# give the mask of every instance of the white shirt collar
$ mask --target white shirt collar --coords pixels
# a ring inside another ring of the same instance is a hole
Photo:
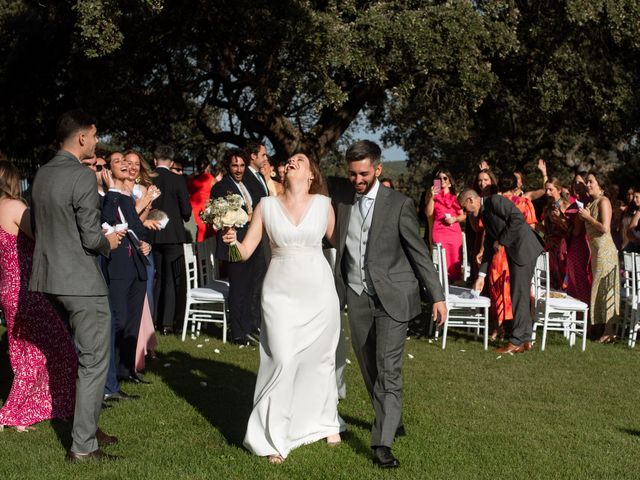
[[[156,166],[156,169],[158,169],[162,168],[170,171],[170,167],[163,165],[160,165]]]

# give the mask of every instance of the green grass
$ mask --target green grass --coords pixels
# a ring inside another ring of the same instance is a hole
[[[498,358],[497,353],[483,351],[479,342],[451,335],[445,352],[438,343],[412,337],[407,343],[404,369],[405,397],[404,415],[408,436],[397,440],[394,450],[402,465],[398,471],[386,472],[375,469],[370,462],[369,433],[372,411],[353,354],[347,369],[348,394],[338,409],[350,426],[342,446],[332,449],[321,442],[294,450],[282,466],[272,466],[245,451],[241,445],[251,405],[258,360],[257,350],[222,344],[217,338],[202,337],[182,343],[175,337],[160,337],[159,359],[150,363],[147,376],[152,385],[128,386],[125,391],[142,396],[139,401],[116,404],[102,412],[101,425],[106,432],[120,436],[120,444],[107,448],[109,452],[124,457],[116,463],[68,465],[62,460],[69,441],[69,426],[44,422],[36,431],[23,434],[8,429],[0,434],[0,478],[165,479],[365,479],[394,478],[400,479],[605,478],[639,478],[637,461],[640,450],[640,420],[637,407],[640,349],[632,350],[623,345],[597,345],[589,342],[585,353],[568,347],[561,337],[552,336],[546,351]],[[0,373],[0,398],[6,398],[10,380],[4,356]]]

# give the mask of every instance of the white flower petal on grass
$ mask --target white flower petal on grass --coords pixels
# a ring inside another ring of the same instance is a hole
[[[191,334],[191,337],[189,337],[193,340],[195,340],[197,338],[195,334]]]
[[[239,348],[241,349],[245,348],[245,345],[240,345]]]
[[[220,351],[217,347],[215,350],[214,348],[214,353],[219,354],[220,354]]]
[[[502,356],[500,355],[495,358],[498,359],[502,358]]]
[[[205,387],[207,386],[207,382],[203,381],[201,381],[200,384],[201,387]]]
[[[199,344],[198,343],[197,348],[202,348],[203,346],[203,344]]]
[[[410,354],[408,354],[408,358],[410,359],[414,359],[414,355]]]
[[[171,363],[165,363],[163,366],[166,368],[170,367],[171,365]]]
[[[432,338],[431,340],[430,338],[428,341],[429,344],[432,344],[433,342]]]
[[[346,364],[351,364],[352,363],[349,359],[345,359]]]
[[[462,349],[458,351],[462,352],[466,352],[466,350]]]
[[[408,336],[407,338],[406,336],[406,339],[407,341],[411,339],[412,338]]]
[[[208,342],[211,340],[208,338],[203,341]]]

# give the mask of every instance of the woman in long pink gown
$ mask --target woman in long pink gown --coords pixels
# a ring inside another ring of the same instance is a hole
[[[427,193],[425,212],[427,218],[433,217],[432,239],[434,244],[439,242],[445,249],[449,282],[462,279],[462,233],[460,224],[466,220],[466,215],[460,207],[457,201],[455,189],[450,172],[440,169],[436,174],[435,178],[440,181],[441,188],[435,192],[433,187]]]
[[[0,301],[7,324],[10,360],[14,378],[10,393],[0,411],[0,426],[11,426],[23,431],[35,423],[53,418],[65,418],[74,414],[75,382],[77,370],[77,356],[70,333],[44,294],[29,291],[28,286],[31,271],[34,243],[31,237],[30,222],[28,209],[19,199],[19,175],[16,167],[6,161],[0,161]]]
[[[567,293],[571,296],[589,304],[591,297],[592,276],[591,267],[591,252],[584,223],[579,221],[577,214],[580,206],[575,202],[569,206],[565,212],[570,225],[567,236],[567,248],[565,286]],[[585,206],[591,201],[586,192],[586,174],[576,174],[572,186],[572,195]]]

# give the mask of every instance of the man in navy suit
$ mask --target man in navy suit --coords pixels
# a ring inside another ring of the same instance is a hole
[[[259,328],[261,319],[260,300],[260,292],[266,264],[264,256],[264,250],[260,248],[256,249],[252,256],[243,262],[228,262],[229,258],[228,247],[218,234],[216,256],[220,261],[227,262],[227,269],[229,276],[229,319],[232,341],[239,344],[258,344],[256,335]],[[255,198],[245,180],[247,176],[248,155],[242,149],[234,148],[226,152],[223,159],[223,164],[228,173],[217,183],[213,187],[211,191],[211,198],[223,197],[231,193],[241,195],[245,202],[245,209],[250,219],[253,211],[261,197]],[[242,242],[248,228],[248,224],[243,227],[237,229],[237,239]],[[257,179],[253,177],[255,181],[254,188],[259,185]]]
[[[170,146],[158,146],[154,152],[157,176],[154,180],[154,184],[159,188],[162,193],[153,203],[154,208],[164,211],[170,220],[162,231],[150,231],[149,240],[152,245],[157,273],[154,293],[156,325],[165,334],[171,333],[177,320],[181,323],[181,318],[184,313],[185,293],[185,278],[183,244],[187,242],[187,234],[183,223],[189,220],[192,212],[186,183],[183,176],[173,173],[170,169],[173,163],[174,152]]]

